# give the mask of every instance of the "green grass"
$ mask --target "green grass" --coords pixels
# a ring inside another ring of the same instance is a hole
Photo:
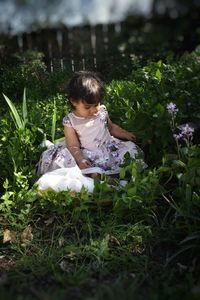
[[[44,138],[57,140],[63,137],[62,118],[70,109],[65,103],[66,97],[58,91],[67,75],[55,74],[54,80],[34,53],[32,58],[35,72],[30,60],[28,64],[18,65],[16,73],[7,70],[1,83],[10,92],[2,94],[0,144],[0,180],[1,184],[0,213],[0,299],[99,299],[146,299],[150,300],[161,299],[200,299],[199,280],[200,267],[199,263],[200,237],[199,215],[200,209],[200,155],[199,144],[194,140],[176,144],[172,132],[179,124],[191,121],[200,124],[199,47],[192,53],[186,54],[179,58],[168,57],[165,61],[148,61],[145,66],[140,65],[133,71],[126,73],[126,80],[115,80],[106,83],[106,92],[105,102],[113,121],[136,133],[138,143],[144,150],[149,167],[142,173],[138,165],[127,157],[120,176],[130,182],[123,188],[111,188],[104,184],[96,183],[94,193],[90,194],[83,189],[79,194],[70,191],[57,193],[51,192],[39,194],[33,185],[36,180],[36,163],[44,149],[39,146]],[[173,101],[179,110],[173,122],[166,110],[166,105]],[[28,87],[22,101],[16,97],[13,86],[19,83],[19,87]],[[26,82],[20,72],[24,67],[28,78]],[[44,81],[37,75],[45,72]],[[39,78],[40,84],[32,85],[33,76],[36,84]],[[50,89],[44,97],[46,90],[45,81]],[[8,240],[4,241],[6,231]]]

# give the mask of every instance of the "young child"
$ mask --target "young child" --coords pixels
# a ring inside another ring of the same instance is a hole
[[[73,109],[71,113],[64,117],[63,121],[65,138],[65,144],[53,145],[44,152],[41,157],[38,168],[38,176],[50,171],[64,167],[68,168],[77,165],[81,169],[83,173],[93,174],[95,166],[103,173],[110,174],[119,174],[120,166],[123,162],[124,156],[127,151],[134,159],[138,154],[142,154],[142,150],[134,143],[135,135],[132,133],[123,129],[111,121],[105,106],[101,104],[103,99],[104,89],[103,84],[99,77],[94,72],[80,71],[75,74],[69,83],[68,90],[68,97]]]

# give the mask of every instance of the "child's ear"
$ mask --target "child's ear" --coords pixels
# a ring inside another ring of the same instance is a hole
[[[70,102],[73,107],[76,107],[76,102],[71,99],[69,99]]]

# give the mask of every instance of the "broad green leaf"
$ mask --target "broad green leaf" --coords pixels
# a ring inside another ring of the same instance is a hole
[[[155,73],[156,78],[160,81],[162,79],[162,75],[159,69],[157,69],[156,74]]]
[[[173,160],[173,164],[174,166],[186,168],[186,164],[180,160]]]
[[[24,128],[24,126],[23,122],[20,117],[15,106],[12,102],[7,96],[3,94],[4,97],[6,101],[9,106],[11,111],[14,118],[16,128]]]
[[[136,187],[132,187],[128,189],[127,190],[127,194],[130,196],[132,196],[136,194]]]
[[[159,60],[157,63],[158,67],[161,67],[162,65],[162,60]]]
[[[123,179],[125,178],[126,171],[125,168],[121,168],[120,171],[120,178]]]

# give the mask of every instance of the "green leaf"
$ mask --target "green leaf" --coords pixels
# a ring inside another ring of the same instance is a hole
[[[24,124],[22,120],[19,115],[15,106],[12,102],[7,96],[3,94],[4,97],[6,101],[10,108],[12,115],[13,116],[16,128],[20,129],[23,128],[24,128]]]
[[[3,184],[4,189],[6,189],[7,190],[9,186],[9,182],[7,178],[6,178]]]
[[[23,115],[24,126],[27,124],[28,120],[27,106],[26,99],[26,88],[24,88],[23,99],[22,111]]]
[[[160,60],[157,62],[157,66],[160,67],[162,66],[162,60]]]
[[[180,160],[173,160],[173,166],[186,168],[186,164]]]
[[[127,194],[130,196],[136,195],[136,187],[132,187],[127,190]]]
[[[159,69],[157,69],[156,74],[155,73],[156,78],[160,81],[162,79],[162,75]]]
[[[123,179],[125,178],[125,174],[126,172],[125,168],[121,168],[120,171],[120,178]]]
[[[195,239],[197,240],[200,239],[200,232],[196,232],[198,233],[195,233],[191,235],[188,236],[179,243],[180,245],[192,240],[196,240]]]
[[[189,201],[187,202],[191,201],[192,197],[192,189],[190,185],[188,183],[186,186],[186,194],[185,192],[186,201]]]
[[[60,137],[62,138],[59,138],[55,140],[54,139],[54,144],[58,144],[64,142],[65,141],[65,137]]]
[[[52,119],[52,123],[51,132],[52,142],[54,143],[55,138],[56,126],[57,113],[56,108],[56,103],[54,100],[54,106]]]

